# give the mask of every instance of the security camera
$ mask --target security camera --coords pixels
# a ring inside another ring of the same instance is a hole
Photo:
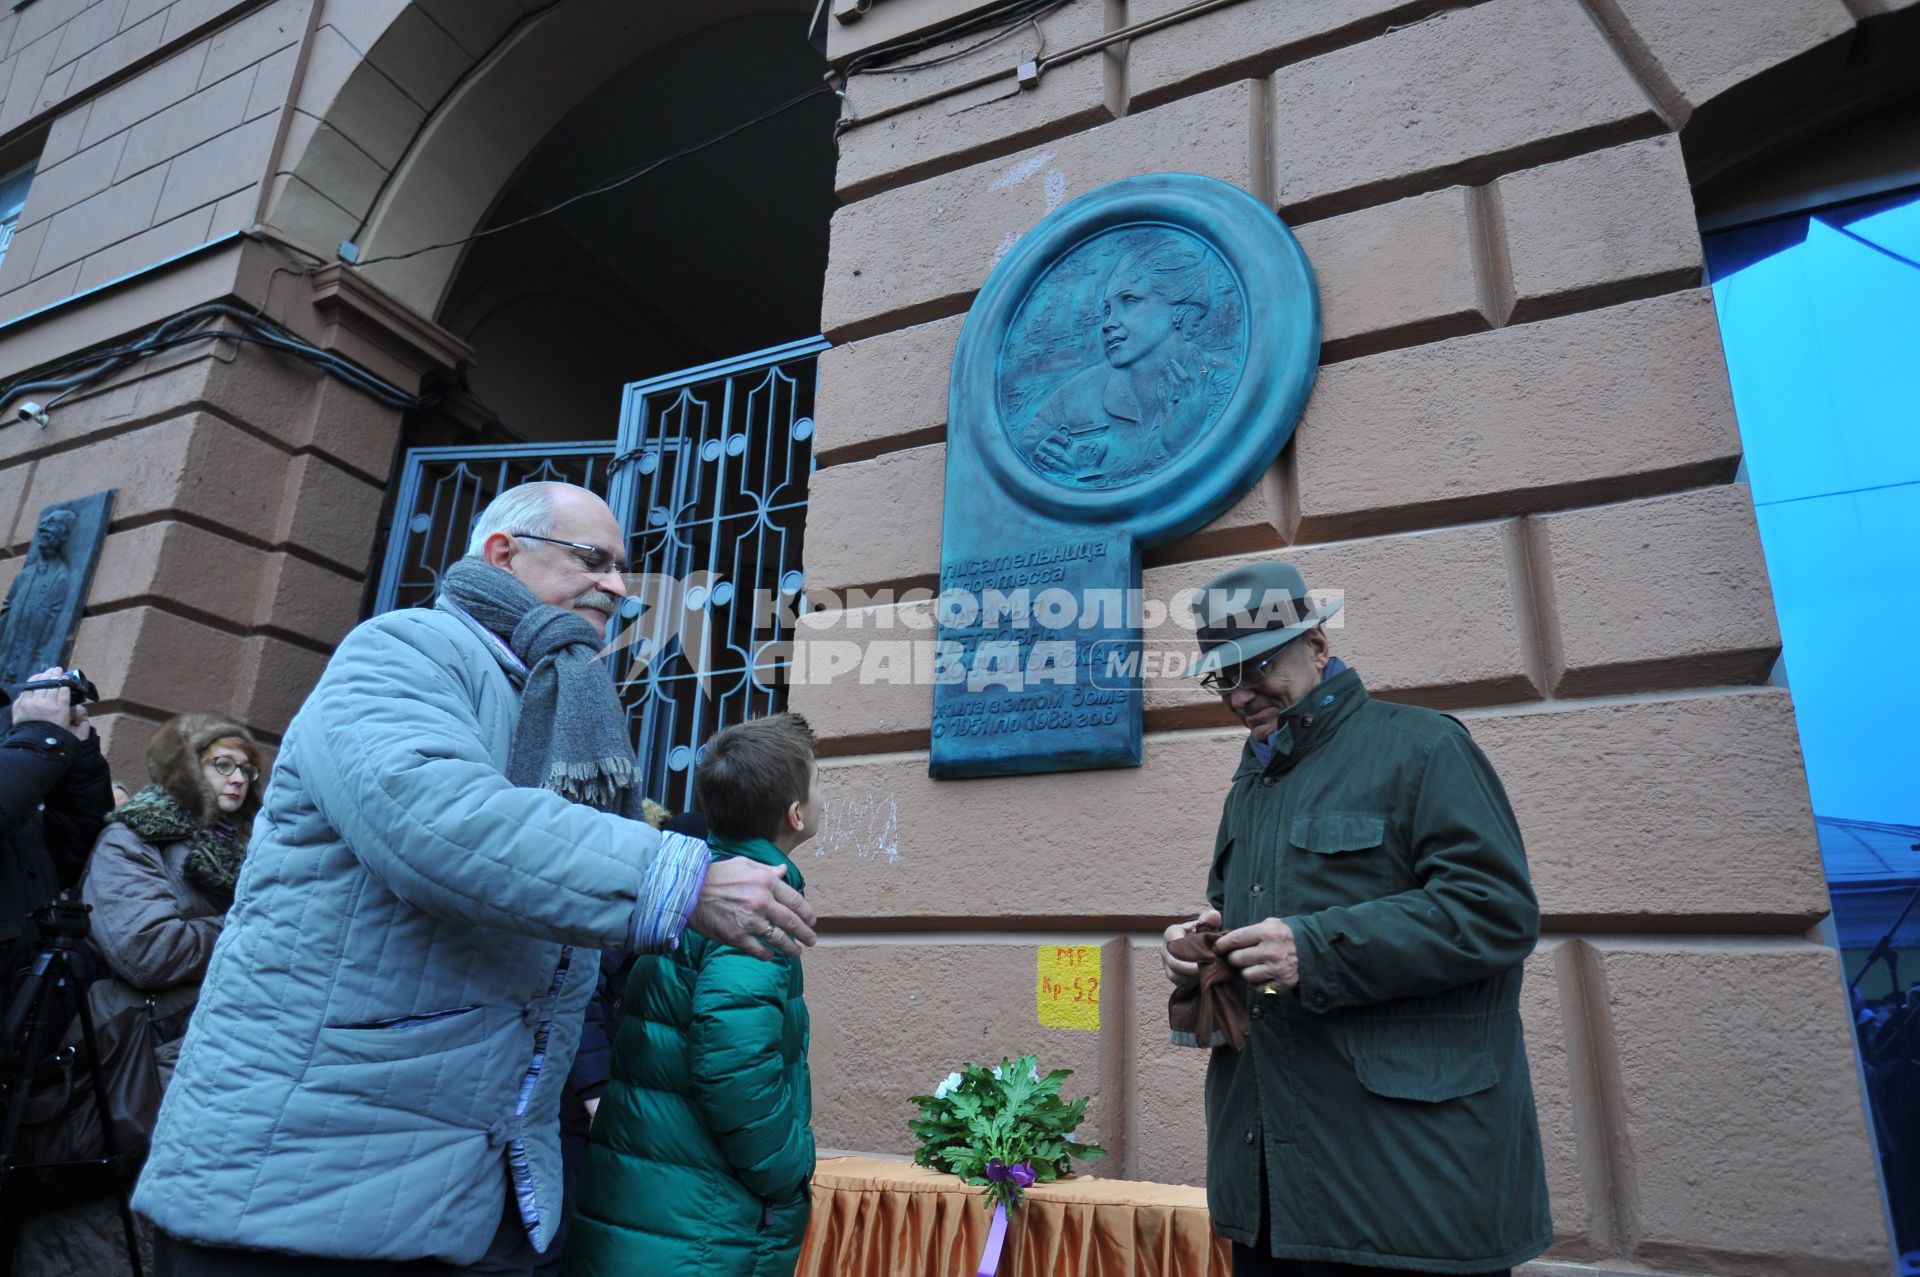
[[[21,404],[17,410],[19,419],[23,421],[33,421],[43,428],[50,425],[50,416],[46,409],[36,402],[27,401]]]

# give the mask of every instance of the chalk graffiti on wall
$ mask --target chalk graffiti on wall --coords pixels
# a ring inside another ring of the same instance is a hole
[[[866,792],[830,797],[824,802],[821,822],[822,832],[816,842],[815,855],[844,854],[859,859],[884,859],[889,866],[898,860],[898,802],[893,796]]]

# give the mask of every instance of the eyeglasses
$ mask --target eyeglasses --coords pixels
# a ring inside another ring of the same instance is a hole
[[[257,780],[260,773],[257,767],[249,763],[237,762],[229,757],[221,756],[206,760],[204,765],[212,769],[223,778],[231,777],[237,770],[249,784]]]
[[[544,542],[566,548],[578,559],[589,573],[596,576],[611,572],[623,575],[627,572],[627,565],[624,559],[594,545],[563,540],[550,537],[516,532],[512,534],[523,539]]]
[[[1201,677],[1200,683],[1214,693],[1225,694],[1252,683],[1258,683],[1264,676],[1267,670],[1286,650],[1285,644],[1271,653],[1255,661],[1243,663],[1234,667],[1215,671]]]

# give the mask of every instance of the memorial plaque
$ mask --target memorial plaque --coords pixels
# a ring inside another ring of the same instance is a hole
[[[1234,186],[1191,174],[1158,174],[1111,183],[1062,206],[1022,238],[990,276],[967,316],[955,355],[951,385],[930,772],[936,777],[985,776],[1138,764],[1141,760],[1141,551],[1203,527],[1237,500],[1273,462],[1293,430],[1317,370],[1320,335],[1317,286],[1303,251],[1277,215]]]
[[[83,612],[86,595],[107,529],[112,489],[70,501],[49,505],[39,512],[26,561],[0,605],[0,686],[14,686],[54,664],[64,666]]]

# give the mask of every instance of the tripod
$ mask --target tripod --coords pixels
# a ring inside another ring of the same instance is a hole
[[[0,1136],[0,1191],[16,1200],[23,1187],[45,1190],[57,1183],[105,1173],[113,1184],[132,1274],[144,1277],[128,1193],[132,1160],[120,1150],[111,1119],[94,1022],[86,993],[96,974],[86,945],[91,905],[58,900],[35,913],[42,944],[6,1011],[0,1047],[11,1078]],[[74,1001],[82,1033],[76,1056],[86,1072],[99,1115],[104,1152],[101,1157],[56,1163],[18,1162],[15,1157],[20,1128],[36,1064],[43,1060],[47,1038],[61,1033],[61,1025],[49,1022],[63,992]],[[0,1274],[12,1271],[14,1238],[11,1227],[0,1231]],[[6,1216],[16,1225],[25,1212],[10,1208]]]

